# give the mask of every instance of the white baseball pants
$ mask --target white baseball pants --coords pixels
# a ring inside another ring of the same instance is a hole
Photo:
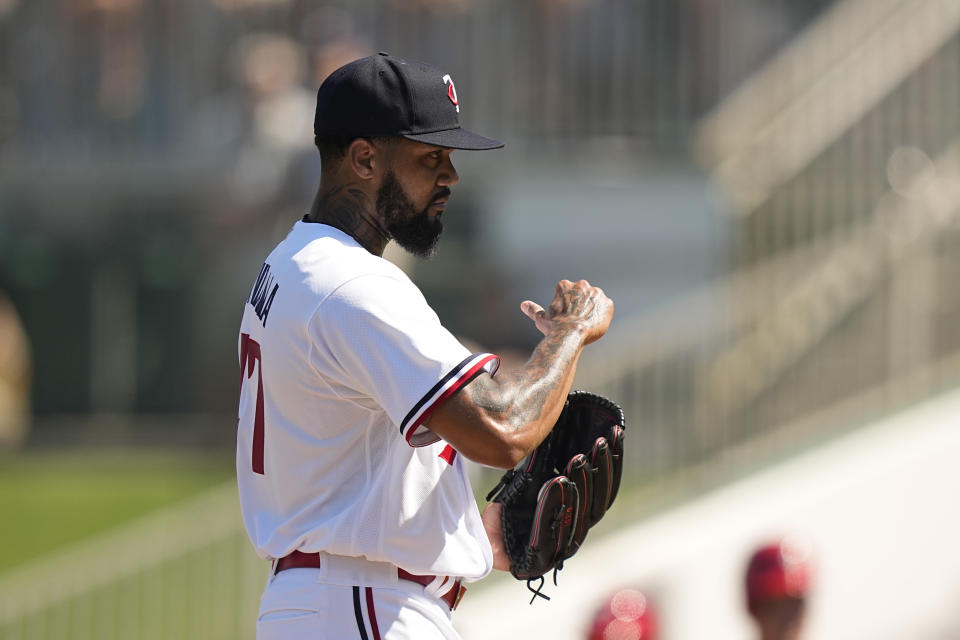
[[[294,568],[271,575],[261,600],[257,628],[257,640],[318,640],[322,639],[345,640],[462,640],[452,625],[451,612],[446,603],[427,592],[427,587],[403,580],[390,587],[334,584],[320,581],[320,569]]]

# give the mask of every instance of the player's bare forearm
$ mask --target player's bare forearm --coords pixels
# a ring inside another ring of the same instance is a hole
[[[573,329],[554,329],[540,341],[526,364],[512,371],[506,371],[492,378],[486,377],[477,384],[470,384],[466,389],[474,405],[487,413],[487,418],[493,421],[512,450],[511,459],[514,465],[546,437],[560,413],[572,385],[578,360],[584,345],[583,331]]]
[[[558,284],[553,300],[546,309],[527,300],[520,307],[544,335],[527,362],[516,370],[500,372],[496,377],[481,375],[439,407],[429,419],[428,426],[469,459],[494,467],[509,468],[518,463],[546,437],[561,412],[573,381],[578,360],[584,346],[598,339],[606,332],[613,313],[613,304],[601,290],[582,280],[576,283],[564,280]]]

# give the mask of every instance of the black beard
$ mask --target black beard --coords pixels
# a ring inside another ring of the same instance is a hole
[[[438,217],[431,221],[428,212],[430,205],[418,212],[397,181],[392,171],[386,174],[382,187],[378,190],[376,206],[378,213],[385,222],[386,229],[391,238],[407,251],[422,258],[432,258],[436,253],[436,246],[443,229],[443,224]]]

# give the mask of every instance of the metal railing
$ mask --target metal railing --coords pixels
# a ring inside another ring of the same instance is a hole
[[[647,437],[632,452],[649,475],[668,473],[716,456],[725,458],[743,442],[779,439],[769,453],[777,455],[916,398],[958,382],[956,363],[960,346],[959,303],[952,281],[960,265],[958,216],[958,142],[960,138],[960,11],[957,4],[940,0],[865,2],[850,0],[834,7],[709,117],[701,128],[700,149],[715,168],[714,178],[732,204],[728,212],[739,230],[732,275],[687,310],[693,320],[674,313],[665,317],[675,343],[667,348],[642,324],[628,329],[644,346],[612,345],[592,376],[608,374],[607,390],[626,404]],[[820,411],[834,405],[846,410],[832,420]],[[851,398],[869,399],[851,413]],[[804,418],[821,415],[819,426]],[[783,427],[803,419],[802,427]]]
[[[627,445],[634,473],[654,478],[690,467],[773,433],[779,440],[768,455],[780,455],[960,382],[959,296],[953,283],[960,266],[960,138],[909,183],[909,197],[891,191],[864,222],[840,238],[827,238],[747,269],[669,309],[618,329],[619,340],[597,343],[584,358],[577,382],[620,399],[632,426]],[[835,406],[843,410],[834,416],[822,411]],[[848,401],[860,397],[864,401],[854,408]],[[751,463],[760,464],[765,458],[757,455]]]
[[[696,146],[730,204],[727,212],[741,230],[734,265],[744,266],[849,229],[871,216],[891,181],[903,183],[918,162],[929,164],[916,151],[932,158],[960,134],[960,86],[956,81],[960,56],[960,5],[950,0],[882,0],[878,2],[848,1],[835,7],[704,120]]]

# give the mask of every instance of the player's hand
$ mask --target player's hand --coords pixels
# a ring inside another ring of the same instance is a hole
[[[584,330],[584,344],[588,344],[600,338],[606,333],[613,315],[614,307],[613,301],[605,295],[601,288],[592,286],[585,280],[574,282],[562,279],[557,286],[554,297],[549,306],[545,309],[533,301],[527,300],[520,304],[522,312],[533,320],[539,331],[545,335],[555,330],[573,330],[578,328]]]
[[[482,522],[493,552],[493,568],[497,570],[506,571],[510,571],[510,560],[506,553],[501,520],[502,510],[503,505],[499,503],[491,503],[486,506],[481,515]]]

